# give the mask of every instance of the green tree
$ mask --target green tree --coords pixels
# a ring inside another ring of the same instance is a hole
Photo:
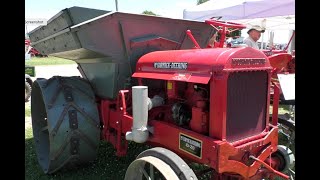
[[[151,11],[146,10],[141,13],[143,14],[156,16],[160,16]]]
[[[201,4],[208,1],[210,0],[197,0],[197,5]]]

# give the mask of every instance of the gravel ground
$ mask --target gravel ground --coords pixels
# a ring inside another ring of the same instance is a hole
[[[76,64],[72,64],[70,65],[60,65],[42,66],[36,66],[35,69],[36,73],[36,77],[32,77],[33,81],[37,79],[38,78],[44,78],[48,79],[53,76],[57,75],[62,76],[81,76],[80,72],[78,71],[77,66]],[[25,117],[25,129],[32,127],[31,121],[31,117]],[[28,102],[26,102],[25,105],[26,107],[30,107],[30,101]]]

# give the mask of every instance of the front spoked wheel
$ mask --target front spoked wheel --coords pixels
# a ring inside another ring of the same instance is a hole
[[[178,155],[171,151],[167,149],[159,147],[149,149],[145,151],[138,155],[136,159],[130,164],[126,172],[125,180],[188,180],[192,179],[193,180],[197,180],[197,178],[193,171]]]
[[[290,179],[293,180],[295,179],[295,163],[293,159],[293,163],[292,160],[295,156],[295,125],[294,116],[287,114],[283,117],[285,118],[279,118],[278,120],[279,134],[279,145],[283,145],[281,146],[283,147],[281,151],[286,152],[281,154],[287,154],[288,158],[289,156],[290,162],[286,162],[288,165],[283,172],[290,176]]]
[[[156,180],[167,180],[165,179],[172,180],[179,180],[179,178],[178,177],[170,167],[170,166],[163,161],[158,158],[150,156],[146,156],[148,157],[143,157],[136,160],[129,166],[130,170],[129,174],[131,175],[126,176],[126,179]],[[131,173],[130,172],[133,172],[133,174]]]

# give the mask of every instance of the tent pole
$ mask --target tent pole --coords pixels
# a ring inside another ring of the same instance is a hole
[[[284,50],[287,51],[288,48],[295,34],[295,31],[293,30],[291,37],[287,45]]]
[[[264,33],[262,33],[261,48],[260,46],[261,51],[263,49],[264,39]]]

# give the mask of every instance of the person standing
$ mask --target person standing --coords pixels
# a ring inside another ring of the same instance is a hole
[[[257,25],[254,26],[247,31],[247,32],[249,35],[248,37],[243,40],[243,43],[247,45],[249,47],[256,48],[254,49],[259,49],[257,41],[260,39],[261,35],[261,33],[264,33],[265,31],[264,29]]]

